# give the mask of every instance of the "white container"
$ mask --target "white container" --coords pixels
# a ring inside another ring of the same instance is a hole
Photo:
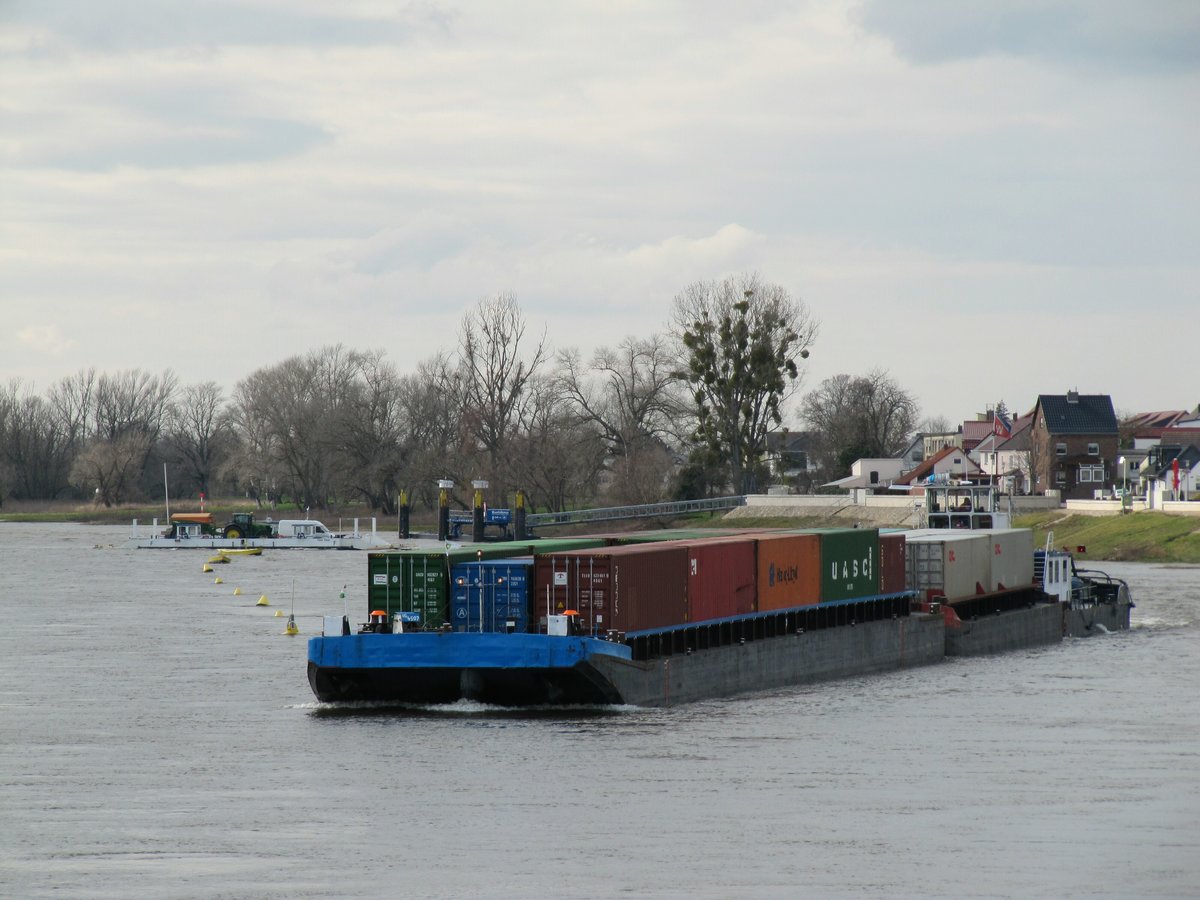
[[[906,555],[908,586],[926,596],[943,595],[948,602],[991,590],[990,543],[988,533],[979,531],[955,531],[934,529],[906,533]]]

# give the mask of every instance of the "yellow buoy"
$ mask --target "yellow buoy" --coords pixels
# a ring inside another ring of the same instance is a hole
[[[228,556],[219,555],[209,559],[208,562],[210,564],[228,564],[231,562]]]
[[[240,587],[236,587],[233,592],[234,596],[238,596],[242,595],[242,591],[241,591]]]
[[[269,602],[267,597],[264,593],[257,602],[256,606],[269,606]]]
[[[214,571],[210,565],[206,563],[202,568],[202,572],[207,573],[211,573]]]
[[[294,615],[289,617],[285,630],[285,634],[290,635],[295,635],[299,633],[298,627],[295,622]]]
[[[222,584],[223,580],[218,576],[214,578],[214,584]]]

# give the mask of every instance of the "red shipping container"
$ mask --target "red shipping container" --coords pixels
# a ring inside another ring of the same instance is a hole
[[[691,623],[748,614],[755,611],[756,591],[756,544],[754,540],[741,538],[721,538],[689,543],[687,579],[688,589],[688,618]]]
[[[879,534],[880,550],[880,593],[885,594],[903,593],[906,589],[906,540],[903,532],[888,532]]]
[[[544,616],[548,602],[553,615],[575,609],[587,631],[616,630],[630,632],[671,627],[687,624],[687,548],[677,545],[645,544],[600,549],[555,553],[538,556],[533,602],[533,618]]]

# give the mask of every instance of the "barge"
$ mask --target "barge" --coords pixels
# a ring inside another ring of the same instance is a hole
[[[1070,635],[1128,628],[1130,602],[1126,586],[1101,574],[1077,572],[1065,551],[1033,551],[1031,531],[990,527],[961,535],[957,529],[933,528],[911,532],[864,529],[799,529],[650,541],[645,535],[461,548],[441,553],[390,552],[369,554],[369,621],[352,634],[348,616],[326,617],[323,636],[309,639],[307,677],[318,700],[438,704],[468,699],[501,705],[625,704],[659,706],[936,663],[951,655],[969,656],[1055,643]]]
[[[381,550],[392,544],[378,533],[375,518],[370,519],[369,530],[359,530],[359,519],[354,519],[351,531],[333,533],[320,521],[313,519],[284,519],[274,523],[269,519],[252,530],[240,525],[232,525],[222,529],[214,528],[212,513],[181,513],[168,517],[169,528],[162,529],[155,518],[150,526],[140,526],[136,518],[124,547],[131,549],[199,549],[229,552],[246,550],[281,549]]]

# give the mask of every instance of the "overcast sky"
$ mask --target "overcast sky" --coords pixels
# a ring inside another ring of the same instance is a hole
[[[229,388],[256,369],[331,343],[385,351],[403,372],[439,349],[452,350],[461,316],[483,297],[509,291],[554,347],[594,348],[665,329],[673,296],[691,282],[751,271],[798,296],[822,323],[804,384],[881,367],[917,396],[924,415],[960,420],[999,400],[1022,412],[1042,393],[1111,393],[1119,412],[1195,407],[1200,396],[1200,4],[1191,0],[950,0],[838,2],[439,2],[435,0],[0,0],[0,383],[16,377],[39,391],[82,368],[174,370],[184,383],[214,380]]]

